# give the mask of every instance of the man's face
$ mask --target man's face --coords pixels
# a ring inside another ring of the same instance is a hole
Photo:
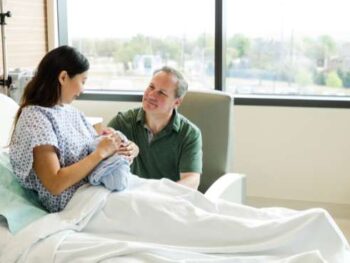
[[[142,103],[144,111],[150,113],[154,113],[168,115],[172,114],[173,109],[180,105],[181,99],[175,97],[176,89],[176,85],[177,79],[171,74],[161,71],[154,75],[150,83],[144,93]]]

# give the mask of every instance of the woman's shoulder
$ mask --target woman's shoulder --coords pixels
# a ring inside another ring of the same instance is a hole
[[[29,106],[25,106],[22,110],[22,113],[29,114],[34,114],[36,113],[41,114],[39,113],[45,114],[46,112],[50,112],[54,111],[54,107],[45,107],[37,105],[27,105]]]
[[[39,125],[39,124],[42,125],[42,123],[50,123],[50,118],[51,120],[50,114],[42,107],[34,105],[30,105],[23,108],[17,122],[16,126],[17,128],[22,129],[26,127],[35,127]]]
[[[28,105],[30,106],[25,106],[22,110],[20,115],[20,119],[26,118],[30,117],[39,116],[43,114],[43,110],[41,109],[42,107],[34,105]]]
[[[69,105],[59,106],[61,105],[56,105],[52,107],[45,107],[37,105],[30,105],[28,106],[27,106],[22,109],[22,113],[26,115],[36,114],[37,115],[45,115],[48,117],[54,117],[55,115],[66,114],[75,114],[79,115],[82,113],[75,108]]]
[[[50,123],[58,121],[56,120],[66,119],[70,119],[70,115],[75,115],[79,113],[75,111],[71,108],[67,108],[59,106],[47,107],[40,106],[36,105],[28,105],[22,109],[18,122],[25,122],[25,123],[29,122],[33,123],[30,125],[35,125],[35,123],[40,123],[45,122]],[[68,114],[66,113],[69,112]]]

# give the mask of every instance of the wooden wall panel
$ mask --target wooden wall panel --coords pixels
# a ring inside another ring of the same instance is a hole
[[[8,69],[15,68],[29,68],[34,69],[48,50],[47,43],[47,25],[46,4],[46,0],[8,0],[4,2],[4,12],[10,11],[12,13],[12,17],[6,19],[7,24],[5,27],[7,50],[7,59]],[[0,52],[0,71],[1,73],[3,68],[2,61],[2,52]]]

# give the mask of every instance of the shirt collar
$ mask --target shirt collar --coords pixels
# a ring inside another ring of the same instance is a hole
[[[171,119],[169,123],[165,128],[167,130],[172,129],[177,132],[179,131],[180,127],[180,117],[178,112],[177,109],[174,109],[172,118]],[[142,107],[140,110],[137,115],[136,120],[139,123],[143,126],[145,125],[145,113]]]
[[[174,109],[174,111],[172,119],[172,127],[174,131],[178,132],[180,129],[180,117],[178,112],[177,109]]]
[[[143,109],[144,108],[140,108],[140,110],[138,112],[136,119],[137,122],[144,126],[145,122],[145,113]]]

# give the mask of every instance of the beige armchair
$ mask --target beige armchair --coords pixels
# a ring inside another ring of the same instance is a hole
[[[209,197],[214,198],[222,198],[239,203],[244,202],[245,188],[245,176],[240,174],[229,173],[230,161],[232,161],[232,151],[233,103],[233,99],[231,95],[223,92],[213,91],[189,91],[186,95],[183,102],[179,108],[179,112],[185,116],[194,123],[201,129],[203,141],[203,172],[201,178],[201,182],[199,190]]]

